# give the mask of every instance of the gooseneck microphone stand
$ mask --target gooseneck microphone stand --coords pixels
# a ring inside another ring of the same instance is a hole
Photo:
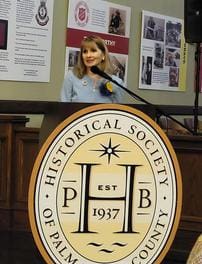
[[[125,91],[132,97],[138,101],[142,102],[155,108],[155,109],[160,115],[160,116],[162,115],[170,119],[184,128],[192,134],[195,134],[194,131],[193,131],[187,127],[182,123],[178,121],[178,120],[174,118],[164,111],[157,106],[153,104],[136,94],[125,87],[119,83],[106,73],[102,71],[96,66],[92,66],[91,69],[92,72],[99,75],[100,76],[110,81],[118,86]]]

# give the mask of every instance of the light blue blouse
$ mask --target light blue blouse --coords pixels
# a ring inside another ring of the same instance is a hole
[[[86,75],[81,79],[80,79],[74,75],[72,71],[69,71],[67,74],[62,87],[61,92],[61,101],[64,102],[73,102],[94,103],[123,103],[123,95],[124,91],[118,86],[112,83],[113,89],[113,93],[110,95],[102,95],[99,88],[100,84],[106,80],[102,79],[101,79],[97,81],[96,86],[94,88],[93,81],[90,77]],[[112,78],[116,81],[122,85],[123,85],[122,80],[116,76],[112,75]]]

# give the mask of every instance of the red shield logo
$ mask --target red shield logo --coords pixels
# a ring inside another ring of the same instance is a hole
[[[80,21],[84,21],[86,18],[86,9],[82,7],[80,7],[78,11],[78,17]]]

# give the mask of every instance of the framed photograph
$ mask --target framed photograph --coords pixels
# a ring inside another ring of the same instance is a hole
[[[9,21],[0,19],[0,49],[2,50],[6,50],[7,48],[7,44],[8,28],[8,22]]]

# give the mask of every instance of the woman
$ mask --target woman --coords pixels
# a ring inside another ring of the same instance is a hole
[[[61,102],[75,102],[98,103],[121,103],[123,94],[121,88],[113,84],[108,82],[95,73],[91,72],[91,66],[97,66],[101,70],[111,75],[113,79],[122,85],[122,80],[115,76],[110,74],[112,73],[112,69],[107,48],[104,40],[97,36],[90,36],[84,38],[81,43],[80,53],[77,64],[74,66],[73,70],[68,72],[63,84],[61,92]]]

